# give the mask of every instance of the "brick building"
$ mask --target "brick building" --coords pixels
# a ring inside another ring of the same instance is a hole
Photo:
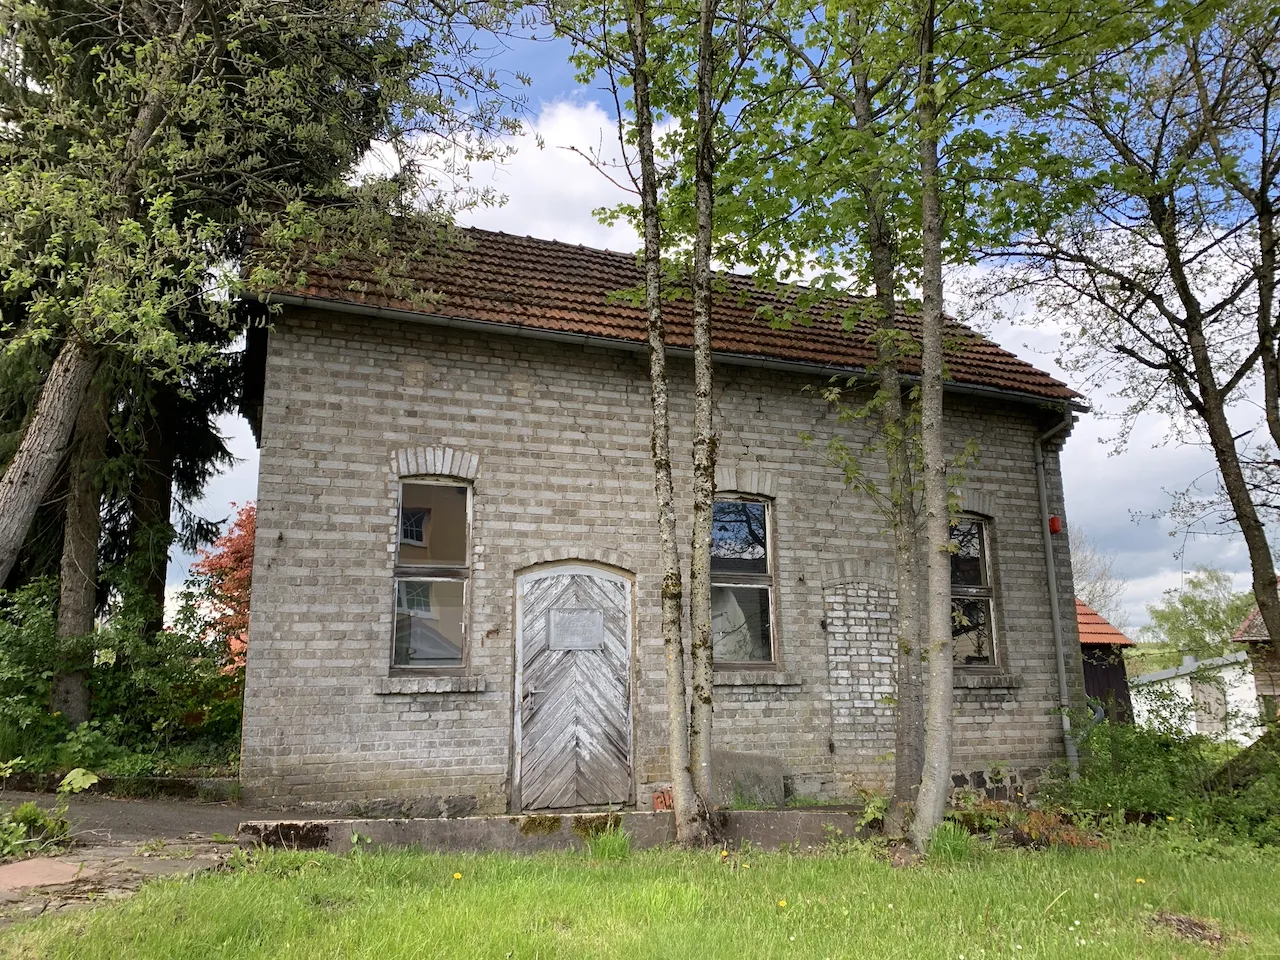
[[[651,792],[668,783],[644,312],[612,295],[640,284],[635,257],[482,231],[465,231],[460,249],[415,279],[440,295],[429,307],[394,298],[367,277],[336,269],[309,271],[309,287],[279,297],[284,311],[251,336],[247,405],[261,445],[256,552],[241,775],[247,795],[258,801],[339,809],[371,803],[424,815],[604,804],[649,806]],[[794,303],[794,289],[771,302],[745,278],[726,276],[715,306],[717,487],[713,614],[717,632],[715,740],[722,750],[774,757],[792,794],[833,798],[887,785],[892,776],[895,606],[891,543],[873,503],[850,490],[824,450],[834,436],[856,451],[872,439],[870,422],[842,423],[820,393],[833,374],[863,372],[873,358],[864,332],[843,332],[840,313],[860,306],[848,299],[785,330],[772,328],[760,310]],[[957,454],[972,441],[978,457],[964,468],[953,577],[956,609],[956,784],[1028,779],[1063,755],[1056,631],[1073,700],[1081,697],[1081,667],[1066,537],[1051,538],[1060,606],[1054,631],[1045,551],[1047,520],[1038,492],[1034,449],[1042,436],[1047,514],[1064,514],[1058,454],[1079,397],[1062,384],[958,325],[949,358],[947,432]],[[685,562],[691,497],[691,343],[687,299],[670,306],[672,424]],[[874,452],[864,464],[874,476],[882,467]]]

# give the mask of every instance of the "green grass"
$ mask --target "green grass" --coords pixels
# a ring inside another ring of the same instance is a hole
[[[131,900],[84,912],[21,923],[0,934],[0,956],[28,958],[272,958],[276,960],[323,958],[483,958],[532,960],[591,958],[731,960],[750,958],[1113,958],[1280,957],[1280,855],[1256,852],[1217,858],[1146,844],[1114,851],[982,852],[964,864],[895,869],[857,849],[840,855],[743,854],[636,852],[627,860],[602,861],[570,854],[529,858],[365,852],[344,858],[302,853],[264,855],[245,870],[189,879],[153,881]],[[1188,942],[1149,924],[1155,911],[1185,914],[1216,923],[1231,938],[1220,951]]]

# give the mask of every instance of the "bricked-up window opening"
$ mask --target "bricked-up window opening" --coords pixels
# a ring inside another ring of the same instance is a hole
[[[961,517],[951,526],[951,540],[953,551],[951,558],[953,658],[957,665],[974,666],[987,666],[996,664],[993,619],[993,605],[994,593],[991,582],[986,525],[984,521],[969,517]]]
[[[400,667],[457,668],[464,664],[467,587],[469,579],[469,508],[470,488],[449,481],[406,480],[401,485],[400,519],[395,570],[395,612],[393,664]]]
[[[769,525],[769,505],[764,500],[716,499],[713,506],[712,552],[711,566],[712,584],[711,606],[715,663],[720,664],[767,663],[774,660],[772,636],[773,579]]]

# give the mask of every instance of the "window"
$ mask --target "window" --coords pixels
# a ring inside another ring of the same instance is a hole
[[[714,658],[717,663],[768,663],[774,660],[772,637],[772,593],[773,583],[768,504],[763,501],[739,499],[717,499],[713,506],[712,555],[711,564],[712,591],[711,604]]]
[[[952,554],[951,559],[953,659],[957,665],[974,666],[991,666],[996,664],[993,619],[993,590],[991,582],[986,523],[982,520],[970,517],[960,517],[951,527]]]
[[[469,578],[469,487],[445,482],[409,480],[402,483],[395,577],[395,612],[393,665],[408,667],[457,668],[463,665],[465,643],[467,586]]]

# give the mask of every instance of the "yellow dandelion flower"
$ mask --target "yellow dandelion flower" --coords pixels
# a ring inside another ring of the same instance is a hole
[[[748,863],[744,863],[743,865],[743,869],[750,869],[750,864]]]
[[[460,872],[456,872],[452,875],[454,880],[461,880],[463,876]]]
[[[723,858],[728,858],[729,854],[727,850],[722,850],[719,855]]]
[[[787,901],[784,899],[778,901],[779,908],[785,908],[787,905]]]
[[[1176,821],[1176,817],[1172,816],[1167,816],[1166,819],[1171,822]]]
[[[1137,878],[1136,879],[1136,883],[1141,884],[1145,884],[1145,879],[1141,877]]]

